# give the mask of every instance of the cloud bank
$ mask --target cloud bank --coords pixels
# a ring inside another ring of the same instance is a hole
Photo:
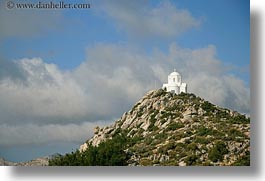
[[[83,139],[85,135],[89,135],[99,119],[111,122],[116,118],[119,118],[124,112],[129,110],[134,103],[148,91],[155,88],[155,81],[158,89],[167,79],[167,75],[175,68],[183,75],[183,81],[188,83],[188,92],[192,92],[218,105],[236,110],[245,113],[249,113],[249,106],[250,96],[249,89],[242,80],[226,71],[228,70],[216,57],[216,50],[214,46],[210,45],[204,48],[198,49],[187,49],[179,47],[175,44],[171,44],[167,53],[155,51],[151,54],[145,54],[141,52],[124,45],[104,44],[98,44],[87,50],[87,60],[74,70],[70,71],[63,71],[53,64],[48,64],[39,58],[27,59],[18,60],[9,64],[12,75],[16,71],[23,72],[24,79],[19,80],[10,78],[10,76],[2,73],[0,79],[0,116],[1,138],[8,138],[9,143],[19,143],[21,132],[25,131],[27,140],[38,139],[45,141],[52,140],[69,139],[69,129],[73,128],[71,133],[75,134],[73,140]],[[0,67],[0,72],[3,72],[4,67]],[[3,140],[1,144],[9,144]],[[56,134],[51,134],[50,128]]]

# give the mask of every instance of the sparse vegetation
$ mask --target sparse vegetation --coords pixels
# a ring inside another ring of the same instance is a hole
[[[205,101],[201,106],[202,109],[206,111],[206,114],[204,115],[209,115],[213,112],[214,112],[216,108],[215,108],[213,104],[212,104],[207,101]]]
[[[104,128],[96,129],[99,136],[92,139],[99,139],[100,144],[95,147],[90,144],[87,150],[83,152],[78,151],[55,158],[50,161],[50,165],[141,165],[145,166],[154,165],[179,165],[181,161],[187,165],[201,165],[205,166],[218,165],[250,165],[249,140],[250,119],[236,112],[221,108],[192,94],[186,93],[182,93],[178,95],[161,90],[157,90],[152,92],[134,106],[123,118],[118,121],[109,129]],[[105,138],[100,140],[103,136]]]
[[[184,124],[183,123],[179,123],[173,122],[167,126],[166,131],[171,131],[184,127]]]
[[[236,116],[231,118],[230,121],[232,124],[245,124],[243,123],[248,124],[250,123],[250,118],[246,118],[246,116],[244,115],[238,115]]]
[[[247,150],[246,155],[244,155],[237,160],[233,165],[234,166],[250,166],[250,152],[248,151]]]

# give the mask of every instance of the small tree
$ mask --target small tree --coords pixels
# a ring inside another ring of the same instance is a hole
[[[228,149],[226,147],[225,143],[221,141],[218,141],[214,146],[209,152],[209,156],[208,156],[210,160],[214,162],[221,161],[223,160],[223,155],[228,153]]]

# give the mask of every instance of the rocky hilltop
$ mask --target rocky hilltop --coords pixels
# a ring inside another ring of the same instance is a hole
[[[124,113],[123,116],[112,125],[101,128],[97,127],[94,130],[94,136],[80,147],[80,152],[84,152],[90,146],[96,147],[102,143],[112,139],[118,135],[125,135],[134,140],[132,144],[128,145],[124,151],[130,156],[127,161],[128,165],[174,165],[178,166],[197,165],[216,165],[220,166],[229,165],[250,165],[250,119],[238,112],[216,106],[205,100],[192,94],[184,93],[178,95],[160,90],[149,91],[142,99],[138,101],[130,111]]]

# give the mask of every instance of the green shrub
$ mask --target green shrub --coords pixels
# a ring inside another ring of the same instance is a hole
[[[212,134],[212,129],[204,127],[200,127],[197,132],[198,137],[199,136],[203,136],[210,135]]]
[[[163,140],[167,138],[167,134],[163,133],[160,133],[156,135],[155,138],[157,140]]]
[[[223,139],[225,137],[225,133],[218,130],[214,130],[216,129],[212,130],[212,133],[211,134],[217,139]]]
[[[121,134],[123,135],[118,135],[114,137],[110,140],[101,143],[96,147],[89,145],[85,152],[79,152],[79,150],[75,151],[76,152],[69,153],[63,156],[58,156],[53,158],[49,160],[49,165],[52,166],[101,166],[99,165],[106,166],[113,166],[117,165],[118,166],[127,165],[127,160],[129,159],[129,155],[126,153],[124,151],[130,141],[129,142],[129,138],[127,138],[125,134]]]
[[[152,98],[159,97],[163,95],[166,95],[167,93],[165,90],[161,89],[160,88]]]
[[[197,144],[193,142],[191,143],[187,146],[188,150],[193,151],[195,151],[197,148]]]
[[[131,146],[137,143],[138,142],[139,142],[144,139],[142,136],[135,136],[133,137],[129,139],[128,138],[127,144],[128,142],[128,146]]]
[[[203,136],[196,136],[195,141],[197,143],[203,144],[207,144],[211,141],[210,140]]]
[[[228,119],[230,116],[228,112],[227,114],[227,112],[222,110],[218,110],[216,114],[216,117],[219,118],[224,118]]]
[[[160,120],[160,121],[162,125],[166,122],[168,121],[165,119],[164,119]]]
[[[158,130],[158,127],[154,125],[156,121],[155,115],[156,116],[155,114],[152,114],[150,118],[150,124],[148,128],[148,131],[154,131]]]
[[[223,155],[228,153],[228,149],[226,147],[225,143],[221,141],[218,141],[209,152],[209,155],[208,156],[210,160],[214,162],[221,161],[223,160]]]
[[[168,150],[166,146],[163,146],[158,149],[158,153],[163,154],[167,154],[167,153]]]
[[[148,137],[144,140],[146,144],[146,145],[150,145],[153,141],[154,140],[150,137]]]
[[[236,116],[230,119],[230,122],[233,124],[243,124],[241,123],[249,124],[250,122],[250,118],[248,118],[244,115],[240,115]]]
[[[214,112],[215,108],[216,109],[214,105],[207,101],[205,101],[201,106],[203,110],[204,110],[208,113],[205,114],[208,115],[213,112]]]
[[[173,116],[173,113],[169,112],[164,112],[161,116],[160,118],[163,119],[168,119],[168,118]]]
[[[198,156],[191,154],[192,155],[188,155],[185,159],[186,160],[184,160],[187,165],[188,166],[192,165],[196,165],[198,158]]]
[[[175,149],[176,145],[175,142],[171,141],[169,143],[165,145],[166,150],[168,150]]]
[[[188,137],[192,135],[194,133],[192,131],[188,130],[185,132],[184,133],[182,136],[184,139],[184,137]]]
[[[171,123],[167,126],[166,131],[170,131],[178,129],[184,127],[184,124],[183,123],[179,123],[173,122]]]
[[[185,106],[179,105],[174,104],[174,105],[170,107],[166,107],[165,110],[168,111],[172,112],[181,111],[185,108],[183,107]]]
[[[228,130],[228,134],[231,138],[232,136],[232,139],[235,139],[235,137],[245,137],[244,133],[243,133],[238,130],[234,128],[232,128]]]

